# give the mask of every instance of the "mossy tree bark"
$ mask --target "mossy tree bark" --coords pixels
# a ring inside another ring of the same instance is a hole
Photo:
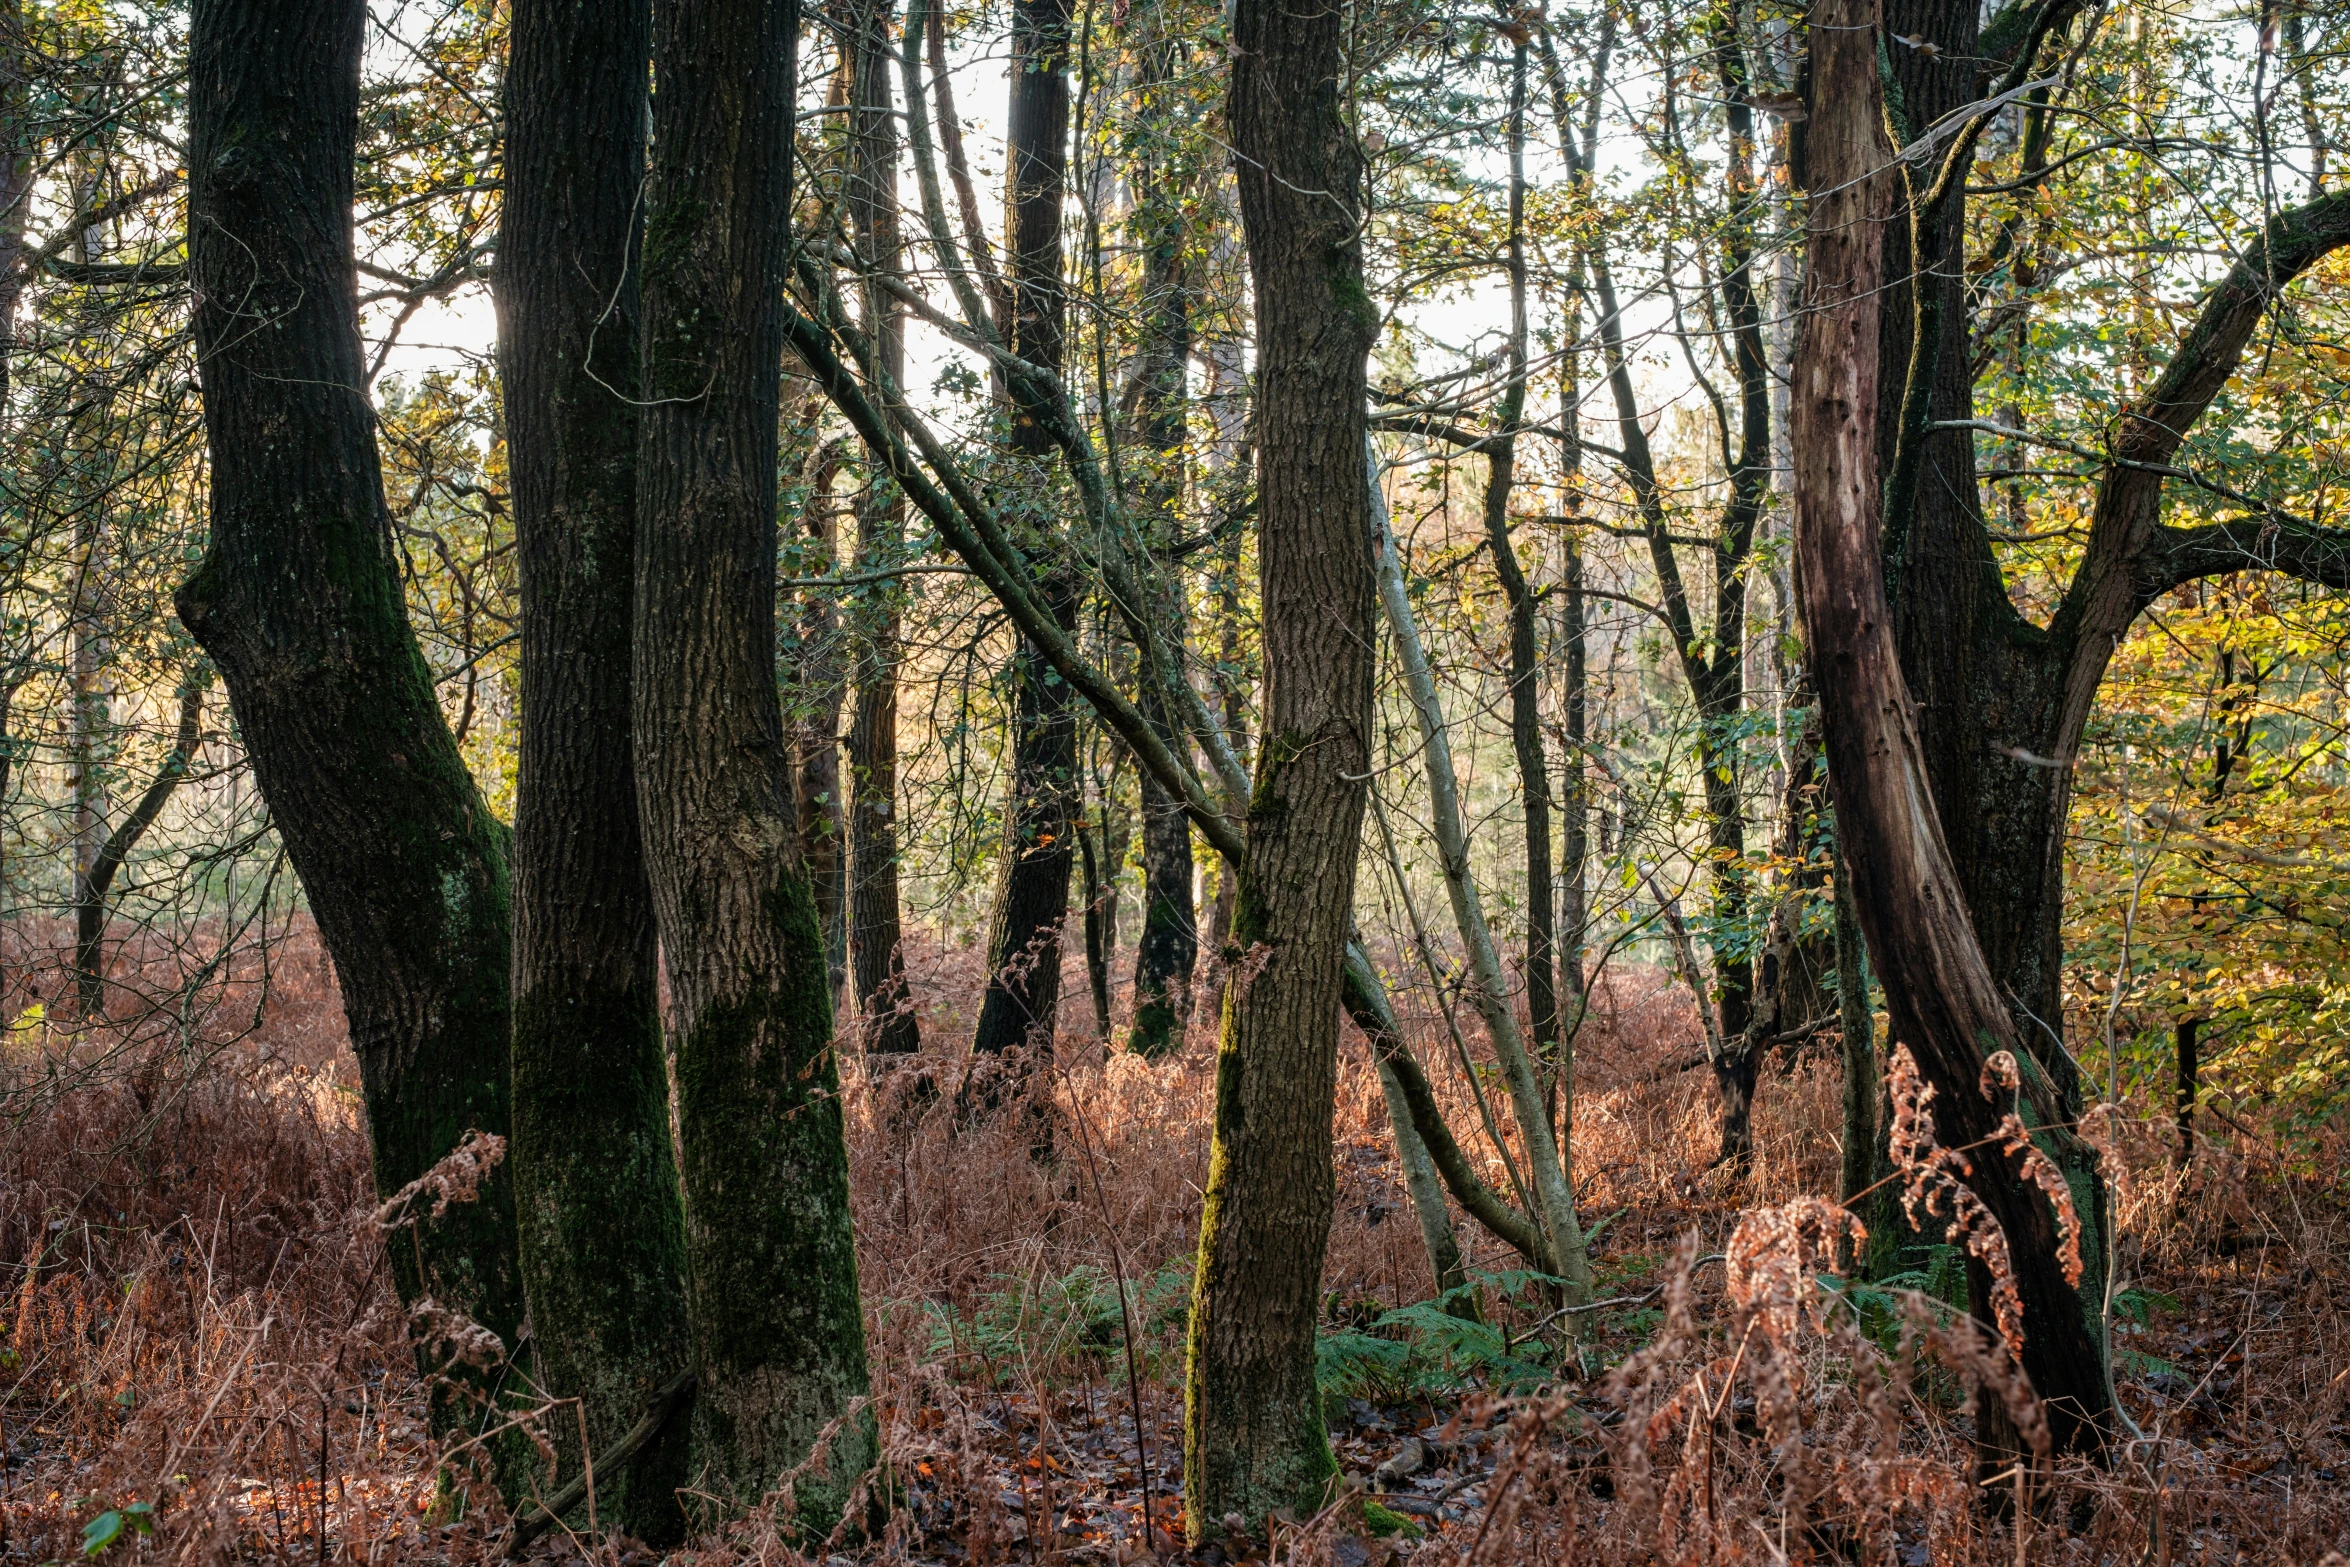
[[[630,654],[637,493],[637,201],[643,176],[650,13],[645,1],[515,0],[505,93],[507,194],[501,228],[497,308],[520,582],[521,728],[514,861],[513,1157],[521,1257],[544,1391],[582,1400],[591,1454],[618,1440],[689,1361],[683,1228],[657,992],[654,922],[631,763]],[[686,1480],[687,1422],[673,1419],[624,1472],[595,1476],[599,1516],[656,1546],[676,1543],[685,1523],[675,1492]]]
[[[1365,361],[1378,320],[1363,284],[1359,241],[1364,165],[1342,112],[1344,12],[1295,0],[1240,0],[1227,105],[1258,322],[1257,439],[1265,718],[1251,798],[1218,1060],[1214,1132],[1190,1322],[1185,1447],[1187,1533],[1202,1542],[1236,1512],[1254,1529],[1275,1509],[1317,1510],[1335,1474],[1313,1376],[1320,1279],[1334,1200],[1332,1129],[1340,992],[1370,754],[1375,626],[1364,419]]]
[[[919,1023],[911,1005],[904,966],[895,803],[898,749],[897,716],[901,589],[883,582],[863,589],[851,613],[855,644],[854,705],[848,740],[848,916],[851,965],[863,1049],[903,1055],[920,1049]],[[863,0],[856,8],[848,208],[866,267],[894,277],[902,266],[897,187],[898,142],[890,86],[892,0]],[[868,453],[866,495],[859,509],[858,571],[871,573],[897,565],[903,548],[904,500],[881,457]],[[904,377],[904,307],[878,286],[867,288],[863,307],[881,367],[900,385]]]
[[[190,14],[188,197],[193,323],[211,464],[211,531],[206,557],[176,596],[180,616],[221,670],[243,741],[337,971],[362,1080],[377,1188],[386,1194],[417,1177],[475,1130],[508,1134],[509,928],[507,832],[486,810],[454,744],[409,625],[392,548],[358,330],[351,204],[365,6],[358,0],[198,0]],[[524,1316],[511,1180],[500,1167],[471,1204],[455,1205],[388,1249],[401,1299],[431,1296],[515,1343]],[[446,1399],[436,1406],[445,1425],[459,1409]]]
[[[995,1056],[1025,1045],[1048,1056],[1059,1002],[1062,928],[1067,915],[1080,790],[1077,768],[1075,692],[1033,643],[1023,638],[1013,662],[1012,758],[999,872],[988,942],[989,981],[974,1037],[974,1052]],[[1066,303],[1062,277],[1062,205],[1066,194],[1071,0],[1013,0],[1007,126],[1006,233],[1011,307],[1006,344],[1015,355],[1056,373],[1063,362]],[[1075,631],[1079,604],[1079,586],[1050,526],[1030,526],[1024,540],[1037,562],[1040,594],[1064,632]],[[1042,408],[1018,385],[1011,387],[1012,445],[1043,485],[1057,452]]]
[[[697,1487],[727,1506],[753,1506],[844,1416],[824,1465],[796,1482],[802,1523],[829,1526],[874,1450],[870,1418],[850,1414],[868,1387],[823,938],[795,830],[791,764],[776,683],[776,465],[796,7],[785,0],[657,1],[653,10],[654,118],[645,239],[633,707],[638,792],[657,921],[671,987],[693,1338],[701,1381],[694,1417]]]

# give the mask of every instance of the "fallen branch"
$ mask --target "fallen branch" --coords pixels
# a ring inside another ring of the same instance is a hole
[[[586,1497],[590,1476],[598,1471],[614,1475],[659,1434],[689,1398],[696,1383],[696,1373],[689,1371],[673,1379],[660,1390],[642,1417],[623,1435],[544,1505],[517,1519],[504,1552],[509,1559],[519,1553]]]

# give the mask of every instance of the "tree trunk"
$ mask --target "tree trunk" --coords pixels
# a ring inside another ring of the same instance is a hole
[[[1168,552],[1182,534],[1186,460],[1192,281],[1185,257],[1192,233],[1183,209],[1194,171],[1171,165],[1166,147],[1181,144],[1163,109],[1179,59],[1162,9],[1142,25],[1153,30],[1139,44],[1138,82],[1149,132],[1134,175],[1135,209],[1129,224],[1142,254],[1144,338],[1137,376],[1136,438],[1128,455],[1146,544],[1158,558],[1168,601],[1156,609],[1168,618],[1167,643],[1178,650],[1184,645],[1189,618],[1180,566]],[[1131,1049],[1150,1058],[1180,1046],[1192,1014],[1192,982],[1198,954],[1191,831],[1180,802],[1142,768],[1139,791],[1143,830],[1143,923],[1136,950]],[[1145,680],[1143,710],[1170,745],[1184,732],[1180,714],[1167,713]]]
[[[419,1176],[473,1131],[508,1134],[509,926],[506,830],[488,813],[457,751],[409,625],[394,559],[363,372],[350,215],[365,7],[359,0],[197,0],[190,14],[188,198],[194,329],[211,463],[211,537],[204,561],[177,594],[178,613],[221,670],[244,744],[338,974],[368,1113],[376,1188],[386,1195]],[[515,1344],[524,1314],[511,1183],[501,1167],[471,1204],[453,1205],[386,1252],[402,1300],[431,1296]],[[436,1406],[444,1429],[457,1419],[456,1402]]]
[[[103,1018],[105,1007],[105,941],[108,918],[108,900],[113,880],[187,775],[201,739],[200,726],[203,691],[210,681],[209,670],[193,669],[181,680],[179,717],[173,747],[129,816],[106,837],[87,872],[77,912],[76,966],[80,991],[80,1014],[85,1019]]]
[[[1570,1304],[1589,1299],[1590,1274],[1564,1147],[1554,1139],[1550,1107],[1542,1091],[1533,1056],[1518,1026],[1470,857],[1470,843],[1438,687],[1419,638],[1383,496],[1373,492],[1370,504],[1379,543],[1375,576],[1379,597],[1397,646],[1405,686],[1419,722],[1431,805],[1430,818],[1448,898],[1468,962],[1471,998],[1486,1026],[1507,1091],[1530,1173],[1536,1217],[1550,1245],[1551,1270],[1563,1278]]]
[[[1192,1009],[1192,980],[1199,947],[1193,904],[1194,863],[1190,825],[1182,804],[1145,769],[1139,779],[1143,829],[1144,914],[1135,958],[1135,1014],[1130,1037],[1130,1048],[1150,1058],[1181,1047]],[[1144,703],[1155,724],[1170,736],[1178,732],[1154,702]]]
[[[2194,1116],[2199,1093],[2199,1047],[2200,1019],[2188,1018],[2177,1021],[2174,1031],[2176,1078],[2175,1095],[2176,1143],[2174,1166],[2182,1171],[2192,1164],[2194,1153]]]
[[[988,946],[990,977],[973,1043],[976,1054],[999,1055],[1024,1045],[1049,1060],[1059,995],[1061,930],[1066,918],[1077,815],[1075,691],[1024,638],[1013,664],[1013,740],[1003,848]],[[1061,233],[1068,139],[1070,0],[1014,0],[1011,31],[1011,82],[1007,129],[1007,239],[1012,307],[1008,346],[1014,354],[1052,372],[1061,368],[1065,327]],[[1012,388],[1013,449],[1041,473],[1056,449],[1042,411],[1023,388]],[[1072,632],[1077,624],[1078,586],[1072,567],[1056,560],[1040,567],[1039,588],[1061,629]],[[1036,553],[1057,554],[1057,540],[1039,539]]]
[[[1571,1160],[1574,1092],[1574,1048],[1589,1007],[1585,958],[1589,921],[1589,795],[1587,787],[1588,699],[1587,639],[1582,557],[1572,531],[1564,534],[1560,632],[1563,644],[1563,737],[1559,879],[1558,966],[1566,1006],[1549,1068],[1553,1122],[1559,1147]]]
[[[112,701],[106,678],[110,652],[101,597],[103,500],[94,495],[81,500],[83,515],[75,530],[79,565],[71,608],[69,668],[71,725],[68,740],[69,789],[72,797],[70,902],[80,928],[94,932],[104,921],[104,893],[94,885],[109,812],[107,737],[111,727]],[[75,997],[82,1022],[97,1021],[103,999],[103,975],[94,967],[81,969]]]
[[[904,967],[895,804],[898,757],[897,709],[901,589],[892,582],[865,589],[851,616],[855,638],[854,703],[849,733],[848,900],[849,946],[862,1049],[898,1056],[919,1051],[920,1037]],[[852,140],[847,207],[867,266],[893,278],[902,267],[897,188],[898,143],[889,77],[893,0],[867,0],[855,10]],[[904,500],[881,459],[869,451],[866,467],[869,488],[858,515],[857,570],[862,573],[895,567],[903,553]],[[867,288],[862,309],[882,368],[900,384],[904,375],[904,307],[882,288]]]
[[[1110,912],[1101,872],[1102,854],[1096,851],[1093,827],[1083,823],[1076,829],[1083,870],[1083,900],[1084,951],[1096,1038],[1106,1041],[1111,1033],[1110,952],[1106,927]]]
[[[1958,893],[1959,881],[1935,811],[1886,600],[1876,422],[1880,393],[1881,237],[1892,202],[1877,65],[1875,0],[1831,0],[1811,17],[1812,89],[1806,179],[1811,198],[1805,325],[1792,400],[1799,585],[1854,906],[1885,989],[1895,1038],[1911,1048],[1935,1089],[1934,1130],[1944,1148],[1971,1148],[1993,1135],[2001,1112],[1980,1091],[1986,1045],[2024,1054]],[[2023,1311],[2022,1363],[2044,1401],[2059,1450],[2096,1445],[2109,1410],[2100,1346],[2084,1318],[2082,1299],[2058,1267],[2056,1216],[2037,1190],[2019,1183],[2006,1156],[1977,1152],[1968,1182],[2002,1228]]]
[[[521,725],[514,848],[513,1156],[521,1256],[543,1389],[583,1401],[589,1454],[609,1448],[688,1364],[684,1228],[669,1126],[669,1088],[658,1004],[653,912],[631,763],[630,655],[637,518],[638,280],[634,249],[645,158],[647,5],[516,0],[505,90],[507,187],[496,295],[520,585]],[[674,1493],[686,1480],[688,1421],[672,1420],[622,1473],[595,1475],[599,1518],[657,1546],[677,1543],[686,1523]]]
[[[638,792],[659,933],[670,983],[693,1335],[700,1380],[693,1428],[702,1486],[718,1507],[752,1507],[837,1419],[826,1462],[795,1485],[803,1529],[829,1528],[875,1450],[870,1416],[850,1414],[868,1386],[822,928],[797,846],[790,757],[778,696],[775,653],[776,471],[796,8],[785,0],[657,1],[654,10],[654,128],[644,256],[643,361],[633,692]]]
[[[1265,719],[1250,802],[1217,1076],[1216,1117],[1189,1336],[1185,1459],[1187,1535],[1202,1544],[1234,1513],[1255,1530],[1275,1508],[1317,1512],[1338,1473],[1322,1422],[1314,1370],[1321,1272],[1335,1197],[1332,1135],[1341,976],[1370,758],[1374,629],[1365,453],[1365,362],[1378,320],[1364,287],[1357,215],[1364,200],[1363,165],[1342,111],[1344,14],[1290,0],[1240,0],[1227,105],[1256,302],[1258,482]]]
[[[1865,964],[1865,949],[1846,877],[1838,874],[1835,899],[1835,944],[1843,1070],[1839,1199],[1853,1205],[1879,1180],[1877,1108],[1882,1076],[1876,1048]],[[1889,1205],[1879,1201],[1865,1217],[1873,1236],[1881,1226],[1873,1220]]]
[[[844,695],[841,619],[830,590],[817,589],[801,597],[795,659],[787,672],[795,718],[791,731],[799,844],[825,945],[828,995],[837,999],[847,974],[848,874],[842,790],[840,718]],[[810,550],[803,556],[820,576],[837,574],[840,564],[838,514],[826,485],[818,488],[803,519]]]
[[[1488,470],[1482,510],[1487,543],[1509,611],[1509,688],[1511,739],[1519,776],[1524,832],[1526,936],[1524,975],[1532,1050],[1545,1057],[1555,1049],[1559,1034],[1551,855],[1550,791],[1541,728],[1536,596],[1518,560],[1509,515],[1515,476],[1517,428],[1524,412],[1527,366],[1527,271],[1524,243],[1526,184],[1524,174],[1525,112],[1530,45],[1516,45],[1510,88],[1507,265],[1510,306],[1510,374],[1492,420],[1495,433],[1487,446]]]

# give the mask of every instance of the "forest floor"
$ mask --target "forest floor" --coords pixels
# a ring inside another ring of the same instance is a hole
[[[954,999],[980,993],[971,956],[942,948],[914,966],[928,1041],[922,1067],[877,1079],[847,1063],[856,1216],[879,1420],[892,1467],[885,1526],[859,1539],[793,1542],[743,1524],[670,1555],[680,1567],[754,1561],[1065,1562],[1605,1562],[2333,1562],[2350,1546],[2350,1224],[2339,1128],[2282,1130],[2245,1094],[2178,1171],[2152,1097],[2126,1137],[2115,1383],[2133,1429],[2108,1464],[1976,1482],[1969,1336],[1939,1301],[1964,1297],[1953,1252],[1925,1247],[1905,1278],[1867,1287],[1824,1283],[1816,1200],[1836,1185],[1839,1079],[1832,1049],[1765,1069],[1752,1167],[1739,1177],[1709,1168],[1716,1141],[1707,1075],[1678,1069],[1696,1025],[1661,975],[1629,970],[1612,981],[1579,1049],[1573,1152],[1604,1309],[1566,1318],[1491,1240],[1459,1221],[1478,1281],[1475,1321],[1440,1311],[1366,1055],[1349,1035],[1337,1107],[1338,1197],[1326,1271],[1321,1380],[1346,1496],[1320,1516],[1181,1549],[1182,1343],[1212,1097],[1213,1041],[1203,1019],[1181,1055],[1157,1064],[1071,1045],[1091,1032],[1083,973],[1072,967],[1053,1097],[1058,1158],[1032,1159],[1026,1123],[959,1132],[910,1083],[960,1071]],[[504,1555],[508,1519],[474,1472],[475,1505],[452,1524],[374,1229],[365,1148],[331,980],[309,937],[280,953],[259,1027],[191,1072],[186,1053],[62,1043],[36,1025],[8,1031],[0,1141],[0,1561],[494,1562]],[[654,1563],[652,1552],[555,1533],[525,1560]],[[1431,1062],[1446,1036],[1434,1015],[1418,1020]],[[1465,1077],[1439,1076],[1472,1125]]]

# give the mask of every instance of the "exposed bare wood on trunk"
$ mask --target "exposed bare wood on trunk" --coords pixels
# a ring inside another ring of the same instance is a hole
[[[1845,857],[1856,911],[1886,993],[1894,1040],[1909,1046],[1935,1088],[1935,1130],[1944,1147],[1973,1147],[1991,1136],[2002,1112],[1980,1091],[1984,1059],[1995,1049],[2024,1053],[1974,934],[1935,807],[1886,601],[1876,420],[1884,387],[1879,371],[1885,225],[1892,212],[1892,176],[1877,73],[1877,0],[1828,0],[1810,16],[1812,87],[1806,182],[1811,193],[1804,317],[1792,398],[1798,574]],[[2056,1215],[2036,1190],[2021,1183],[2007,1157],[1979,1149],[1970,1183],[2002,1227],[2024,1307],[2023,1364],[2049,1408],[2050,1427],[2063,1450],[2098,1445],[2109,1411],[2100,1344],[2084,1318],[2082,1300],[2058,1267]]]

